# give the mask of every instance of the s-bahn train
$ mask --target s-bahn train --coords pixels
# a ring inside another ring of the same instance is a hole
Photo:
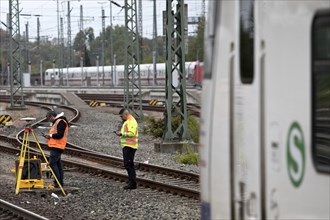
[[[123,85],[124,81],[124,65],[118,65],[113,67],[109,66],[104,66],[95,67],[97,66],[86,67],[62,68],[63,74],[59,74],[59,68],[51,69],[46,69],[44,78],[45,82],[45,85],[51,86],[62,85],[78,86],[115,85]],[[194,75],[198,74],[202,74],[201,71],[196,72],[198,67],[200,70],[200,62],[185,62],[186,79],[188,80],[188,84],[198,85],[201,84],[201,77],[195,77]],[[153,64],[140,64],[141,85],[153,85],[154,81],[154,77]],[[156,63],[157,72],[155,80],[157,85],[165,85],[165,63]],[[177,77],[173,77],[174,80],[177,80]],[[111,72],[113,72],[113,78],[112,76]],[[198,81],[194,81],[197,79]]]
[[[309,1],[303,0],[288,1],[280,0],[273,1],[265,0],[218,0],[209,2],[209,12],[206,27],[204,66],[205,70],[203,82],[200,145],[201,214],[204,219],[330,219],[330,4],[328,0]]]

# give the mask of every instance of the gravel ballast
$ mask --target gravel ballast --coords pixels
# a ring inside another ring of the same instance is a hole
[[[51,196],[50,193],[46,194],[40,193],[21,193],[15,196],[15,174],[9,171],[13,168],[16,156],[0,153],[0,185],[2,190],[0,192],[0,198],[12,202],[17,205],[27,208],[32,211],[51,219],[199,219],[200,215],[199,202],[185,198],[150,190],[144,188],[140,188],[131,191],[123,190],[124,183],[118,182],[100,177],[76,172],[65,172],[64,182],[66,187],[75,187],[79,188],[78,192],[75,192],[66,197],[61,196],[60,192],[56,193],[60,199]],[[119,116],[113,114],[113,110],[109,108],[89,108],[82,111],[82,116],[78,123],[78,127],[70,127],[68,141],[83,147],[115,156],[122,157],[122,150],[119,144],[119,138],[112,133],[120,122]],[[192,172],[199,173],[199,168],[195,165],[184,165],[177,163],[175,159],[176,154],[167,154],[155,153],[153,143],[162,140],[145,135],[140,132],[140,143],[139,148],[136,153],[135,160],[139,162],[143,162]],[[51,179],[45,179],[47,183],[53,182]]]

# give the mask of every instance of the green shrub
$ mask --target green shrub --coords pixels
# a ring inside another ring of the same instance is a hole
[[[164,128],[164,120],[162,119],[157,120],[153,118],[149,117],[146,117],[144,120],[143,129],[143,133],[151,135],[155,137],[161,137],[163,136]]]
[[[155,137],[162,137],[164,132],[164,119],[161,119],[157,120],[153,118],[149,117],[146,117],[144,121],[143,128],[143,133],[151,135]],[[192,116],[188,116],[188,129],[190,133],[192,140],[196,143],[200,142],[199,141],[199,133],[200,129],[199,124],[196,118]],[[180,117],[176,116],[178,117],[173,117],[172,122],[173,130],[177,129],[181,122],[181,121]]]
[[[196,118],[190,115],[188,117],[188,129],[190,133],[192,139],[195,143],[199,143],[199,135],[200,129],[199,124]],[[179,116],[172,118],[172,124],[175,129],[177,129],[181,122],[181,120]]]
[[[199,154],[193,151],[192,147],[188,144],[184,144],[184,150],[185,152],[181,154],[177,152],[177,154],[180,154],[175,158],[179,163],[186,164],[193,164],[197,165],[199,162]]]

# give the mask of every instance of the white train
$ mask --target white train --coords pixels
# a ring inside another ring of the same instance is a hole
[[[330,219],[330,4],[328,0],[309,1],[303,0],[288,1],[280,0],[273,1],[265,0],[218,0],[209,2],[210,9],[206,27],[206,37],[201,121],[200,150],[202,219]]]
[[[44,79],[45,81],[45,85],[52,86],[62,85],[79,86],[93,86],[102,85],[106,86],[113,85],[123,85],[124,75],[124,65],[118,65],[113,67],[109,66],[102,66],[80,67],[76,67],[64,68],[60,71],[63,71],[62,77],[60,77],[59,70],[58,68],[50,69],[46,69]],[[141,85],[153,85],[154,81],[154,77],[153,64],[140,64]],[[157,85],[165,85],[165,63],[156,63],[157,75],[155,79]],[[196,62],[185,62],[187,79],[192,79],[193,77]],[[177,77],[173,77],[174,80],[177,80]],[[111,72],[113,72],[113,77],[111,77]]]

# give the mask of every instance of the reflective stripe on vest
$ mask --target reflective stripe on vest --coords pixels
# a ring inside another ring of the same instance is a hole
[[[56,120],[56,121],[52,126],[49,132],[49,134],[56,134],[57,132],[57,127],[58,123],[62,120],[66,123],[66,128],[64,132],[64,136],[60,139],[56,139],[52,138],[48,139],[48,146],[51,147],[62,149],[64,150],[66,146],[67,141],[68,129],[68,125],[66,121],[62,119],[58,119],[60,120]]]
[[[136,121],[133,116],[129,115],[127,119],[123,124],[121,130],[122,135],[120,139],[122,148],[123,147],[128,146],[133,148],[136,149],[138,148],[138,125]]]

